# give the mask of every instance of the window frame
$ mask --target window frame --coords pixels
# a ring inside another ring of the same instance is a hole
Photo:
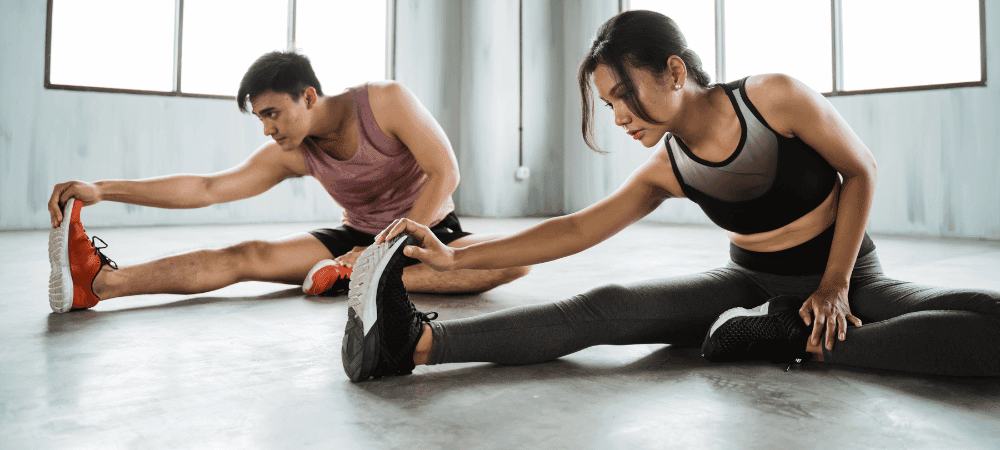
[[[832,72],[833,90],[822,92],[823,96],[832,97],[888,93],[920,91],[974,87],[985,87],[987,83],[986,17],[985,0],[979,0],[980,56],[981,77],[979,81],[975,81],[925,85],[859,90],[843,90],[843,79],[842,0],[830,0],[831,13],[832,45]],[[715,9],[716,65],[715,72],[716,82],[722,83],[725,78],[725,26],[724,22],[725,0],[715,0]],[[619,12],[630,9],[630,0],[618,0]]]
[[[44,82],[44,89],[112,93],[177,97],[235,100],[235,96],[187,93],[180,90],[182,69],[183,19],[184,0],[175,0],[173,72],[173,83],[171,91],[160,91],[54,84],[50,80],[52,32],[52,16],[54,0],[47,0]],[[386,43],[386,79],[395,79],[396,34],[395,19],[397,0],[387,0]],[[286,49],[295,49],[296,0],[287,0],[289,12],[288,16]]]

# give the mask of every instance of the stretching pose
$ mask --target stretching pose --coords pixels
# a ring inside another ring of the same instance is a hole
[[[56,185],[48,204],[53,228],[50,239],[50,305],[56,313],[95,306],[99,300],[125,296],[160,293],[193,294],[215,290],[240,281],[262,281],[302,285],[307,294],[334,293],[345,290],[356,258],[394,218],[405,217],[430,228],[442,242],[458,248],[489,239],[462,231],[451,196],[459,181],[458,163],[446,135],[428,111],[404,86],[392,81],[367,83],[333,96],[325,96],[306,56],[288,52],[272,52],[259,57],[243,76],[237,96],[238,107],[246,113],[249,100],[253,113],[262,121],[264,134],[273,138],[237,167],[209,175],[176,175],[137,180],[72,181]],[[224,249],[196,251],[119,269],[87,236],[80,220],[80,208],[105,200],[163,208],[196,208],[258,196],[288,177],[314,176],[344,209],[343,226],[302,233],[271,241],[248,241]],[[447,273],[439,272],[410,259],[402,280],[410,291],[437,293],[482,292],[525,275],[528,267]]]
[[[401,218],[377,236],[358,282],[366,282],[368,295],[351,293],[343,351],[345,369],[352,380],[409,373],[416,364],[471,362],[525,364],[550,360],[591,346],[660,343],[688,346],[703,343],[703,354],[711,360],[756,359],[808,359],[846,365],[936,374],[1000,376],[1000,292],[928,287],[885,277],[871,240],[865,232],[876,181],[876,165],[870,152],[825,98],[788,75],[756,75],[714,86],[672,19],[650,11],[628,11],[609,20],[601,28],[579,71],[585,140],[595,151],[591,130],[591,80],[604,103],[613,110],[615,123],[645,146],[659,148],[613,195],[579,212],[548,220],[514,235],[462,248],[445,247],[425,225]],[[399,282],[399,263],[405,254],[439,270],[511,268],[554,260],[596,245],[649,213],[667,199],[685,197],[697,203],[731,238],[731,261],[725,266],[699,274],[627,284],[611,284],[558,302],[513,308],[465,319],[436,321],[436,315],[417,312]]]

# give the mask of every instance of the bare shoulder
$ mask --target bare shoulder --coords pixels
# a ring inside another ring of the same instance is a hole
[[[258,164],[264,169],[275,174],[280,174],[284,177],[297,177],[309,174],[301,149],[289,150],[284,150],[276,143],[272,141],[261,145],[254,153],[251,157],[251,160]]]
[[[367,83],[368,96],[373,112],[376,116],[380,115],[389,115],[400,108],[412,106],[416,99],[412,92],[401,83],[393,80],[386,80]]]
[[[747,96],[771,127],[779,133],[787,137],[792,137],[790,118],[800,117],[810,109],[823,98],[821,94],[810,88],[806,84],[791,76],[778,73],[751,76],[747,79],[745,87]]]
[[[389,101],[396,100],[406,95],[412,95],[406,87],[400,82],[393,80],[383,80],[379,81],[366,82],[369,98],[373,101],[377,100],[382,101]]]
[[[665,140],[658,145],[656,150],[647,162],[637,170],[636,176],[640,179],[649,184],[664,198],[670,198],[672,197],[681,198],[685,197],[678,181],[674,173]]]
[[[765,74],[750,76],[747,80],[745,85],[748,96],[755,97],[759,97],[763,100],[781,97],[794,94],[803,94],[805,90],[810,90],[804,83],[789,75],[778,73]]]
[[[398,133],[400,124],[405,123],[407,119],[419,105],[415,97],[403,84],[393,80],[386,80],[366,83],[369,101],[374,118],[382,131],[387,136],[395,140],[399,140]]]

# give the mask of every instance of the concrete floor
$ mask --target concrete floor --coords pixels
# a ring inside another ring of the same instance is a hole
[[[0,281],[11,290],[0,302],[0,448],[346,448],[880,448],[1000,448],[1000,379],[936,377],[809,364],[785,372],[783,366],[761,363],[709,364],[694,350],[659,345],[599,346],[547,363],[513,368],[488,364],[458,364],[418,368],[414,375],[352,384],[342,372],[339,350],[346,317],[345,298],[307,298],[297,288],[267,283],[246,283],[199,296],[148,296],[107,301],[88,311],[52,315],[47,302],[47,231],[0,232]],[[585,253],[536,267],[529,276],[480,296],[413,296],[420,309],[438,311],[443,318],[463,317],[518,305],[560,299],[606,282],[635,280],[700,271],[726,263],[727,241],[719,229],[641,223]],[[1000,289],[1000,243],[874,236],[884,267],[891,276],[935,284]],[[124,265],[204,246],[221,246],[251,238],[272,238],[321,226],[317,224],[89,229],[110,244],[107,255]],[[499,234],[527,227],[538,220],[463,219],[467,230]]]

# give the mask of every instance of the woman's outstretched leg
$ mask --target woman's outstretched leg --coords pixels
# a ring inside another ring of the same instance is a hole
[[[712,322],[723,312],[733,307],[753,307],[767,300],[767,294],[748,277],[732,269],[722,268],[698,274],[626,284],[606,285],[562,301],[512,308],[465,319],[431,322],[424,328],[432,331],[432,348],[428,356],[418,344],[418,364],[426,356],[428,365],[454,362],[490,362],[504,364],[527,364],[548,361],[596,345],[622,345],[652,343],[699,345]]]
[[[352,277],[341,356],[345,372],[352,381],[411,373],[415,365],[421,363],[438,364],[450,362],[492,362],[506,364],[525,364],[546,361],[595,345],[604,344],[620,345],[647,343],[696,344],[701,340],[713,320],[725,310],[736,307],[753,307],[767,300],[767,293],[750,277],[731,268],[722,268],[694,275],[629,284],[603,286],[564,301],[514,308],[465,319],[438,322],[436,313],[420,313],[409,300],[402,279],[404,260],[402,249],[414,242],[413,237],[399,237],[370,247],[359,258]]]

